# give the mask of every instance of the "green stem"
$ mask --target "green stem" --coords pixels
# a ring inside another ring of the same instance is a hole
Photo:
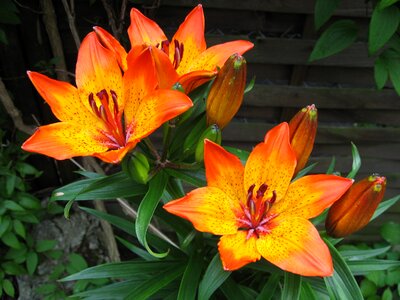
[[[156,161],[160,161],[161,160],[161,156],[160,155],[156,149],[154,145],[149,138],[144,138],[143,140],[146,145],[149,149],[151,153],[154,157]]]
[[[172,129],[175,128],[175,120],[171,120],[164,126],[167,126],[164,138],[164,144],[163,151],[161,159],[161,161],[166,161],[168,154],[169,147],[172,139]]]

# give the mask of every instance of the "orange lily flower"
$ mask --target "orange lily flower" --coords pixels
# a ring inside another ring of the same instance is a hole
[[[143,138],[150,134],[165,122],[177,116],[192,106],[190,99],[183,93],[171,90],[156,89],[158,85],[157,78],[150,50],[144,51],[134,64],[130,65],[128,69],[123,75],[113,52],[103,46],[94,32],[87,35],[79,50],[76,69],[76,87],[68,83],[55,80],[36,72],[28,72],[29,77],[41,96],[45,99],[60,122],[40,127],[22,146],[24,150],[43,154],[58,159],[66,159],[76,156],[95,156],[106,162],[117,163]]]
[[[160,67],[169,77],[164,77],[165,83],[170,86],[178,81],[185,87],[187,92],[211,79],[216,73],[217,67],[221,67],[230,56],[235,53],[242,54],[250,49],[254,46],[251,42],[243,40],[238,40],[217,45],[207,48],[204,35],[205,25],[203,9],[201,3],[190,12],[173,37],[170,42],[160,27],[153,21],[145,16],[138,10],[134,8],[130,12],[131,24],[128,29],[128,33],[132,48],[132,55],[134,56],[144,48],[150,46],[156,47],[158,51],[153,52],[156,61],[163,62]],[[164,63],[169,60],[168,64]]]
[[[262,257],[284,270],[306,276],[331,276],[333,271],[332,260],[328,249],[309,219],[318,215],[343,195],[352,184],[352,180],[332,175],[310,175],[291,182],[296,166],[296,156],[290,145],[288,123],[281,123],[266,134],[265,141],[257,145],[251,153],[244,167],[238,158],[221,147],[209,141],[205,142],[205,162],[207,186],[193,190],[184,197],[163,205],[166,210],[190,221],[197,230],[222,236],[218,246],[224,270],[235,270]]]

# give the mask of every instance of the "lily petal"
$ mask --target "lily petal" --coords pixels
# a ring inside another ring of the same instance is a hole
[[[128,63],[129,67],[123,78],[123,86],[125,102],[124,113],[126,123],[128,127],[132,122],[144,97],[154,91],[158,84],[155,67],[150,48],[146,48],[138,57],[132,57],[130,52],[128,56]]]
[[[94,156],[95,156],[106,162],[111,163],[119,163],[126,154],[137,145],[137,141],[132,141],[134,142],[129,142],[125,147],[115,150],[110,150],[106,152],[98,153],[94,154]]]
[[[240,208],[239,204],[245,200],[245,197],[243,184],[244,168],[238,157],[228,152],[220,146],[208,140],[205,140],[204,153],[204,161],[205,165],[207,182],[208,186],[217,187],[226,193],[230,198],[235,200]]]
[[[228,271],[232,271],[238,269],[247,264],[259,260],[261,256],[256,247],[256,238],[253,236],[247,239],[247,231],[239,231],[235,234],[222,236],[218,245],[220,255],[224,270]]]
[[[349,189],[352,184],[353,180],[333,175],[322,175],[313,175],[305,176],[297,180],[290,185],[284,200],[273,205],[270,211],[271,214],[277,213],[280,214],[288,214],[308,219],[317,216],[323,212],[323,210],[329,207],[337,200]]]
[[[250,154],[245,167],[244,180],[245,193],[251,185],[255,184],[255,190],[263,184],[267,184],[269,196],[274,190],[277,196],[276,203],[286,196],[285,195],[293,175],[296,165],[296,156],[290,145],[289,138],[289,128],[287,123],[282,123],[275,127],[268,132],[265,138],[265,142],[257,145]]]
[[[104,29],[98,26],[94,26],[93,28],[97,35],[100,41],[103,45],[105,47],[113,52],[114,52],[116,58],[122,70],[125,71],[127,70],[127,54],[125,50],[119,42],[119,41],[114,38],[111,34]]]
[[[65,122],[61,122],[39,127],[37,131],[21,146],[26,151],[34,152],[46,155],[54,158],[60,160],[71,158],[75,156],[84,156],[106,151],[108,147],[102,143],[101,138],[93,128],[95,127],[76,125]]]
[[[256,247],[263,257],[280,268],[286,271],[305,276],[331,276],[333,273],[333,268],[331,256],[328,248],[319,235],[317,230],[308,220],[294,217],[281,220],[266,234],[260,237],[256,242]]]
[[[76,83],[81,95],[82,102],[87,104],[89,108],[88,95],[91,93],[95,94],[104,89],[109,93],[111,89],[117,94],[119,110],[123,110],[123,103],[121,95],[122,87],[122,76],[121,71],[113,51],[105,48],[99,41],[95,32],[90,32],[82,42],[78,55],[76,69]]]
[[[179,82],[184,90],[186,94],[188,94],[193,90],[203,84],[209,81],[214,77],[217,75],[217,71],[199,70],[197,71],[193,71],[183,75],[179,78]]]
[[[242,40],[237,40],[213,46],[207,49],[203,52],[197,57],[191,61],[192,63],[185,68],[182,65],[182,70],[181,68],[182,62],[177,71],[179,74],[186,73],[197,70],[214,70],[218,67],[222,67],[225,62],[231,55],[236,53],[241,55],[245,52],[253,48],[254,44],[248,41]]]
[[[188,109],[193,106],[193,104],[188,96],[180,92],[173,90],[159,89],[143,98],[133,118],[133,133],[129,141],[140,139],[147,136],[157,129],[165,122],[179,115]]]
[[[130,14],[131,23],[128,29],[128,34],[132,48],[139,46],[145,45],[149,46],[150,45],[155,46],[163,41],[168,40],[161,28],[152,20],[143,15],[138,9],[132,8]]]
[[[217,188],[213,187],[203,187],[192,191],[182,198],[170,202],[164,205],[164,209],[171,213],[188,220],[193,223],[194,227],[199,231],[203,232],[207,232],[218,235],[232,234],[236,233],[238,227],[237,224],[236,217],[232,209],[232,204],[234,201],[227,196],[224,192]]]
[[[69,83],[55,80],[36,72],[28,72],[28,76],[39,93],[49,105],[55,116],[61,121],[73,121],[85,123],[90,119],[92,123],[96,119],[93,115],[80,100],[77,89]]]
[[[199,4],[188,14],[184,21],[180,26],[172,39],[169,48],[170,58],[173,62],[174,58],[175,48],[175,40],[184,45],[182,60],[179,65],[177,70],[178,74],[184,74],[190,64],[194,61],[196,61],[200,53],[202,53],[206,48],[206,43],[204,35],[205,25],[204,15],[202,6],[203,5]]]

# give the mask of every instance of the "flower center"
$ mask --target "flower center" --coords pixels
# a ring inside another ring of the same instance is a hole
[[[125,146],[129,139],[132,133],[133,129],[133,124],[130,124],[126,129],[124,123],[122,111],[119,111],[117,98],[118,100],[117,94],[111,89],[109,93],[104,89],[97,93],[96,94],[98,101],[99,105],[97,104],[95,99],[93,93],[90,93],[88,98],[89,104],[94,114],[102,121],[106,128],[105,130],[101,130],[100,133],[107,139],[103,142],[109,147],[109,150],[119,149]]]
[[[173,65],[176,70],[178,68],[180,63],[182,60],[182,58],[184,50],[184,44],[179,42],[178,40],[173,40],[174,46],[173,61]],[[169,56],[170,49],[169,44],[170,46],[170,42],[167,40],[165,40],[160,43],[162,44],[157,44],[156,47],[158,47],[165,53]]]
[[[260,186],[258,190],[254,193],[255,184],[251,185],[248,190],[246,205],[242,204],[243,215],[237,219],[239,223],[239,230],[247,230],[247,240],[254,235],[258,238],[260,235],[269,233],[270,231],[268,228],[268,222],[275,218],[278,214],[268,214],[269,210],[275,201],[277,196],[275,189],[272,193],[272,196],[266,200],[264,196],[268,188],[268,187],[265,183]]]

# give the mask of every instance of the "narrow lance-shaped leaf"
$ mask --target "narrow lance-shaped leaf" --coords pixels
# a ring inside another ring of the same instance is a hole
[[[356,40],[357,36],[358,29],[356,23],[351,20],[341,20],[332,24],[321,36],[318,40],[310,56],[309,60],[310,62],[330,56],[335,54],[343,50],[348,47]]]
[[[158,204],[166,186],[168,181],[168,176],[165,172],[161,171],[149,182],[149,189],[142,201],[138,209],[138,213],[136,221],[136,234],[139,241],[148,251],[151,255],[158,257],[165,257],[168,253],[168,252],[160,254],[154,253],[150,248],[148,244],[146,236],[149,225],[153,216],[155,210]]]
[[[284,281],[283,291],[281,297],[282,300],[288,299],[292,299],[294,300],[299,299],[300,295],[301,287],[301,276],[289,272],[285,272]]]
[[[318,30],[322,25],[324,25],[327,20],[331,17],[333,13],[340,3],[342,1],[338,0],[317,0],[315,4],[314,17],[315,28]]]
[[[352,165],[352,169],[348,175],[347,178],[351,178],[352,179],[356,176],[361,166],[361,159],[357,148],[355,144],[353,143],[351,143],[352,147],[352,154],[353,160]]]

